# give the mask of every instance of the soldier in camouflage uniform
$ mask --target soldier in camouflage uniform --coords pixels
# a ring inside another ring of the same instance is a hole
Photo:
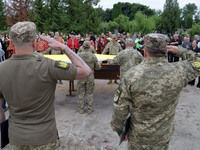
[[[108,43],[102,53],[103,54],[107,54],[108,53],[110,55],[116,55],[121,51],[123,50],[120,44],[116,41],[117,37],[116,34],[113,34],[112,37],[112,41]],[[109,79],[108,84],[111,84],[112,82],[112,80],[110,80]],[[115,80],[115,83],[118,84],[117,80]]]
[[[88,108],[88,114],[92,113],[93,109],[93,93],[95,85],[94,84],[94,74],[91,75],[85,79],[79,80],[77,85],[79,97],[79,110],[82,115],[84,113],[85,99],[86,97],[86,101]],[[101,69],[101,65],[99,64],[96,56],[89,51],[90,48],[90,43],[89,41],[85,41],[83,45],[84,49],[88,51],[82,52],[78,54],[86,63],[91,69],[92,71]]]
[[[96,53],[96,52],[93,46],[90,44],[90,48],[88,49],[87,47],[86,51],[83,47],[83,45],[79,48],[78,53],[88,51],[94,54]],[[85,41],[89,41],[88,37],[87,39],[86,37]]]
[[[123,75],[132,67],[136,66],[137,65],[143,61],[143,56],[138,51],[133,49],[133,41],[130,37],[128,40],[127,38],[125,45],[126,45],[126,49],[118,53],[116,57],[113,59],[108,60],[108,63],[111,64],[120,64],[120,79],[122,79]]]
[[[167,150],[171,135],[173,134],[174,127],[173,123],[174,121],[175,111],[180,93],[189,81],[200,75],[200,58],[195,54],[181,47],[176,47],[172,46],[166,47],[168,38],[164,35],[160,34],[149,34],[145,36],[145,47],[144,54],[145,60],[137,66],[130,69],[124,76],[114,100],[114,112],[112,118],[111,125],[114,131],[121,135],[124,121],[130,113],[131,118],[130,122],[130,126],[127,137],[128,139],[128,150]],[[166,57],[167,50],[187,60],[175,63],[168,63]]]
[[[61,79],[66,80],[73,80],[77,79],[79,80],[90,76],[92,72],[85,62],[67,46],[53,39],[48,38],[44,36],[40,36],[41,39],[47,42],[49,46],[56,50],[62,50],[70,59],[72,63],[70,64],[60,61],[56,61],[46,58],[35,52],[36,44],[36,25],[32,22],[18,22],[10,28],[10,37],[15,47],[16,53],[9,59],[1,63],[0,64],[0,77],[5,79],[0,81],[0,103],[2,103],[4,97],[6,100],[8,105],[9,115],[8,123],[9,121],[8,131],[9,141],[11,146],[11,150],[60,150],[60,144],[56,125],[54,105],[56,84],[57,80]],[[2,111],[0,111],[0,116],[3,116]]]

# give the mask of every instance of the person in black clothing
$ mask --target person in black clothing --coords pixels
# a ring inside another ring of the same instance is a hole
[[[125,42],[123,38],[124,37],[120,37],[120,41],[118,42],[121,46],[124,51],[125,48]]]
[[[90,34],[90,41],[91,39],[94,43],[94,45],[96,40],[94,36],[93,37],[93,32],[88,33]]]
[[[196,53],[200,55],[200,50],[197,46],[197,42],[195,39],[192,43],[192,49],[191,50]],[[199,89],[200,89],[200,75],[198,78],[198,82],[196,87]],[[188,83],[189,85],[194,86],[195,84],[195,79],[189,82]]]
[[[5,59],[7,59],[7,54],[6,56],[7,52],[7,49],[6,42],[2,34],[0,34],[0,45],[1,43],[0,48],[4,51],[5,55]],[[4,57],[2,57],[2,60],[4,60]]]
[[[175,46],[181,45],[182,43],[179,39],[178,35],[176,34],[175,34],[173,39],[170,41],[170,45]],[[168,61],[171,62],[175,62],[179,61],[179,57],[176,56],[171,53],[168,53]]]

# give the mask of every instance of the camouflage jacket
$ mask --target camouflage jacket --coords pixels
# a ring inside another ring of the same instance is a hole
[[[78,51],[78,53],[85,52],[89,51],[90,52],[94,54],[96,53],[96,52],[93,46],[92,47],[91,45],[89,50],[86,50],[82,47],[84,46],[81,46]]]
[[[116,55],[121,51],[122,51],[121,45],[117,42],[116,43],[110,42],[106,45],[106,46],[102,53],[102,54],[106,54],[109,53],[109,55]]]
[[[143,56],[138,51],[133,49],[132,47],[129,47],[124,50],[118,53],[116,57],[113,59],[108,60],[108,63],[111,64],[120,64],[120,79],[122,79],[123,75],[132,67],[136,66],[137,65],[143,61]]]
[[[169,63],[165,57],[147,59],[135,67],[131,68],[124,76],[122,80],[121,84],[116,95],[114,99],[114,112],[112,118],[111,125],[114,131],[115,131],[120,135],[122,131],[123,124],[129,113],[131,116],[131,120],[130,129],[128,133],[129,143],[129,147],[132,145],[159,145],[165,144],[169,141],[171,136],[173,132],[173,123],[175,114],[175,110],[177,105],[181,90],[186,86],[188,82],[200,75],[200,58],[194,53],[185,49],[179,47],[179,51],[177,56],[186,58],[187,60],[174,63]]]
[[[94,80],[94,70],[100,70],[101,68],[101,66],[98,62],[98,60],[96,56],[90,52],[82,52],[78,54],[89,67],[90,67],[93,72],[93,74],[86,78],[78,81],[80,84],[80,82],[84,83],[89,82],[93,82]]]

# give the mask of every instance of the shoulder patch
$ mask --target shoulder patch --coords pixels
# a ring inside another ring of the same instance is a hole
[[[55,67],[63,69],[65,69],[65,70],[69,68],[69,64],[65,62],[61,61],[56,61],[55,63]]]
[[[120,88],[118,88],[116,93],[114,97],[114,102],[117,103],[118,103],[119,98],[121,94],[121,92]]]
[[[193,68],[200,68],[200,62],[198,61],[194,61],[196,62],[192,62],[191,64]]]

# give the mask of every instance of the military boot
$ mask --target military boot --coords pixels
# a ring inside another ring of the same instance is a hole
[[[93,109],[88,109],[88,114],[91,114],[93,111]]]
[[[80,114],[84,114],[84,109],[79,109]]]
[[[115,84],[119,84],[119,83],[116,79],[114,82]]]

